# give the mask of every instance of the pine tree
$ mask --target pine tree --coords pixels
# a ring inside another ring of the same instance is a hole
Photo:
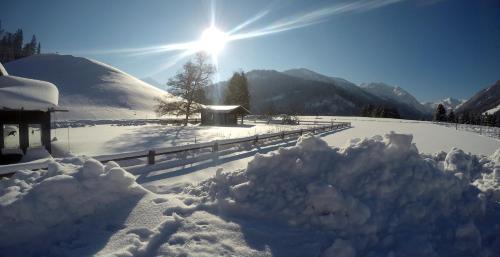
[[[2,25],[0,20],[0,62],[4,63],[21,58],[35,54],[41,52],[40,42],[37,44],[36,36],[34,35],[29,43],[24,44],[23,37],[23,31],[19,28],[15,33],[11,33],[2,29]]]
[[[447,119],[446,110],[442,104],[439,104],[436,109],[433,120],[435,121],[442,122],[446,121]]]
[[[17,59],[24,57],[23,54],[23,31],[20,29],[18,29],[13,35],[13,42],[14,58]]]
[[[37,43],[36,37],[37,36],[33,35],[31,41],[24,46],[23,49],[23,57],[34,55],[36,53]]]
[[[449,114],[448,115],[448,122],[456,123],[457,122],[456,117],[453,111],[454,110],[450,110]]]
[[[225,92],[224,103],[230,105],[240,105],[246,108],[246,109],[250,109],[250,98],[248,90],[248,82],[244,73],[245,72],[235,72],[229,81],[229,84]]]
[[[458,121],[459,123],[464,124],[470,124],[470,114],[469,112],[465,112],[461,114],[460,115]]]

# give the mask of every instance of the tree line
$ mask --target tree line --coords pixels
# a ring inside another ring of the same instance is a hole
[[[466,111],[459,114],[455,114],[453,110],[451,110],[447,113],[446,109],[441,103],[437,107],[432,120],[439,122],[445,122],[476,125],[493,126],[500,127],[500,115],[498,112],[493,114],[483,113],[475,113]]]
[[[394,118],[399,119],[401,118],[399,113],[397,109],[390,107],[382,105],[374,105],[370,104],[362,107],[361,112],[361,116],[363,117],[367,117],[388,118]]]
[[[4,63],[15,60],[32,55],[41,53],[41,44],[37,40],[35,35],[32,35],[31,41],[24,43],[23,33],[22,29],[18,29],[13,33],[3,30],[1,20],[0,22],[0,62]]]
[[[177,99],[171,99],[157,98],[156,112],[159,116],[168,115],[185,116],[184,124],[187,125],[190,116],[200,112],[204,104],[210,103],[205,94],[205,88],[212,84],[212,77],[216,71],[215,66],[208,61],[208,56],[203,53],[197,53],[193,59],[184,64],[182,69],[167,82],[169,88],[168,92],[177,97]],[[235,72],[229,81],[229,84],[224,94],[223,104],[232,105],[241,105],[249,110],[250,105],[247,81],[244,72]]]

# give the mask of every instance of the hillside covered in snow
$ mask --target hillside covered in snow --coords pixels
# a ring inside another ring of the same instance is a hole
[[[393,101],[398,103],[402,105],[405,105],[410,108],[414,109],[423,114],[428,112],[427,108],[420,103],[416,98],[406,91],[400,87],[395,87],[388,85],[384,83],[368,83],[366,84],[362,84],[361,87],[368,92],[388,101]]]
[[[488,112],[489,114],[493,114],[500,110],[500,80],[488,87],[483,89],[478,92],[472,97],[467,101],[460,106],[457,110],[458,113],[470,112],[471,113],[476,113],[476,114]]]
[[[5,64],[6,70],[12,75],[51,82],[57,86],[59,91],[59,109],[70,110],[66,113],[57,113],[56,119],[119,119],[154,118],[155,97],[171,97],[170,94],[109,65],[90,59],[68,55],[48,54],[35,55],[10,62]]]

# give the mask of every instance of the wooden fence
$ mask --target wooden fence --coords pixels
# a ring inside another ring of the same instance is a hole
[[[252,136],[239,138],[219,140],[214,140],[209,142],[153,149],[115,154],[95,156],[93,158],[103,163],[111,161],[122,161],[143,158],[147,158],[147,164],[150,165],[155,164],[156,160],[156,156],[176,154],[179,153],[207,149],[213,153],[217,153],[221,147],[226,147],[232,145],[236,145],[244,143],[249,143],[256,144],[262,141],[266,141],[276,139],[284,139],[288,137],[294,136],[298,137],[304,134],[309,133],[315,134],[318,133],[338,130],[348,128],[351,126],[351,122],[341,122],[337,123],[332,123],[307,129],[300,129]],[[23,163],[0,166],[0,175],[11,174],[18,170],[25,170],[46,169],[49,161],[40,161],[42,162]]]

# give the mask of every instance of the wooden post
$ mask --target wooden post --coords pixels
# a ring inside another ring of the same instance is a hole
[[[29,146],[29,138],[28,125],[25,121],[21,121],[19,125],[19,133],[20,147],[23,152],[26,153],[27,149]]]
[[[4,124],[2,123],[0,123],[0,150],[4,148],[4,134],[3,130]]]
[[[51,153],[51,125],[50,127],[51,116],[50,112],[47,112],[46,111],[44,120],[42,121],[41,128],[41,140],[42,144],[49,153]]]
[[[152,165],[155,164],[155,151],[153,150],[149,150],[148,155],[148,165]]]
[[[283,130],[281,133],[281,139],[284,140],[285,134]]]
[[[256,136],[255,134],[254,145],[256,145],[257,144],[259,139],[257,134]]]
[[[303,129],[300,129],[300,136],[304,135],[303,134]]]
[[[220,149],[219,148],[218,142],[215,142],[212,148],[212,152],[216,152]]]

